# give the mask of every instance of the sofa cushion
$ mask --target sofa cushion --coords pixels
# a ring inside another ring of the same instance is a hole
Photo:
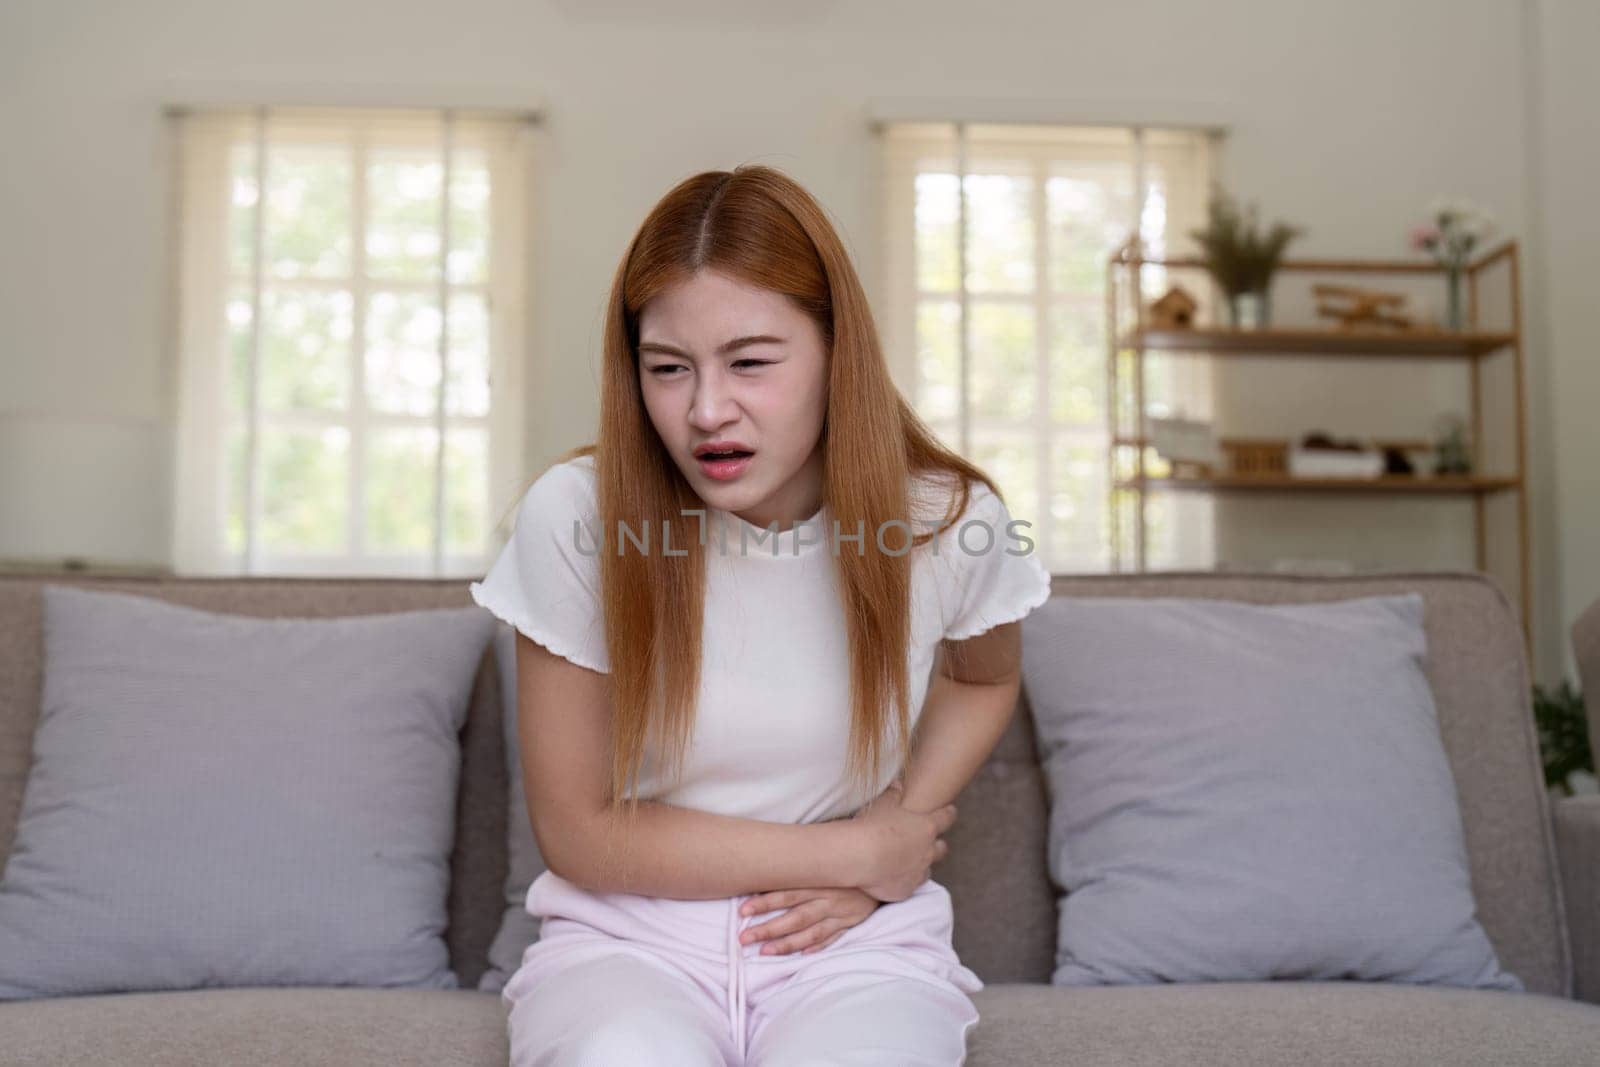
[[[496,623],[480,608],[329,619],[259,619],[216,614],[137,596],[46,586],[44,596],[45,676],[31,769],[12,853],[0,882],[0,999],[110,991],[184,989],[212,985],[357,985],[455,987],[443,939],[462,722],[474,674]]]
[[[300,988],[296,989],[217,989],[51,998],[0,1005],[0,1062],[41,1067],[72,1067],[94,1063],[133,1067],[180,1067],[184,1065],[249,1064],[253,1067],[352,1067],[368,1064],[390,1067],[504,1067],[509,1053],[504,1010],[497,997],[466,990]]]
[[[981,1019],[968,1038],[967,1067],[1029,1067],[1067,1063],[1225,1067],[1383,1063],[1517,1064],[1589,1062],[1600,1041],[1600,1008],[1547,996],[1361,982],[1274,982],[1083,988],[994,983],[974,995]],[[509,1056],[504,1010],[498,999],[483,992],[343,989],[250,989],[71,997],[0,1005],[0,1030],[7,1036],[0,1058],[32,1067],[74,1067],[86,1063],[115,1063],[126,1067],[166,1067],[231,1063],[291,1067],[503,1067]]]
[[[1091,598],[1056,599],[1024,622],[1024,668],[1051,795],[1051,872],[1061,888],[1056,985],[1351,978],[1522,990],[1520,979],[1502,969],[1476,915],[1456,796],[1422,662],[1426,652],[1423,597],[1410,593],[1313,604],[1264,606],[1214,600]]]
[[[973,995],[981,1019],[968,1039],[968,1067],[1059,1064],[1184,1065],[1188,1067],[1346,1067],[1353,1064],[1591,1064],[1600,1042],[1600,1007],[1537,994],[1364,982],[1277,981],[1065,988],[1020,984],[993,984]]]

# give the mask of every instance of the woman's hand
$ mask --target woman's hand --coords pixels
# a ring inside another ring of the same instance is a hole
[[[867,875],[860,886],[780,890],[752,895],[741,907],[741,915],[754,915],[781,908],[789,909],[780,917],[741,932],[741,944],[778,938],[762,948],[762,954],[814,953],[835,942],[844,932],[869,917],[884,902],[905,899],[931,875],[931,864],[946,855],[949,846],[937,836],[953,825],[957,808],[952,804],[928,813],[910,811],[903,806],[903,782],[898,778],[850,820],[864,836]]]
[[[892,902],[906,899],[931,875],[931,865],[946,855],[949,847],[939,836],[954,823],[957,808],[953,803],[927,813],[908,810],[903,805],[903,784],[898,778],[854,818],[867,836],[866,875],[857,883],[864,892],[881,901]]]
[[[740,908],[741,915],[754,915],[781,908],[789,908],[782,916],[743,931],[740,937],[741,945],[776,938],[760,950],[763,955],[788,954],[801,949],[805,955],[815,953],[833,943],[847,930],[863,921],[875,911],[881,902],[861,889],[852,887],[777,890],[753,895]]]

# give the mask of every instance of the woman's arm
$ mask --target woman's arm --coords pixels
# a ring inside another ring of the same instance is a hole
[[[543,860],[552,871],[583,888],[687,899],[727,897],[792,886],[859,885],[875,876],[874,841],[861,823],[846,819],[814,824],[791,824],[725,816],[654,801],[640,801],[624,853],[622,816],[605,810],[611,766],[607,744],[610,682],[607,675],[578,666],[520,634],[517,639],[518,726],[528,814]]]
[[[620,849],[624,840],[623,817],[592,811],[585,816],[544,819],[535,823],[536,837],[551,869],[573,883],[597,892],[622,892],[683,899],[710,899],[763,892],[777,887],[826,885],[853,886],[863,880],[856,858],[861,844],[850,820],[808,824],[790,824],[721,815],[650,800],[640,801],[633,826],[627,831],[628,851],[608,854],[607,833]]]
[[[1010,723],[1020,690],[1021,637],[1020,622],[1002,624],[967,640],[942,642],[939,668],[933,676],[912,740],[905,773],[904,807],[913,811],[929,811],[953,802],[995,748]]]

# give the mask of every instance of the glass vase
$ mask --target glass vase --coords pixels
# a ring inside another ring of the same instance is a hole
[[[1464,304],[1462,290],[1462,270],[1454,265],[1446,268],[1447,299],[1444,328],[1453,331],[1460,331],[1466,329]]]
[[[1230,325],[1237,330],[1253,330],[1267,328],[1270,315],[1268,297],[1266,291],[1246,291],[1232,294],[1229,299]]]

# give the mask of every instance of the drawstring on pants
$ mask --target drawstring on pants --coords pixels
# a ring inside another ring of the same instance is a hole
[[[740,921],[739,909],[746,898],[736,897],[730,899],[729,909],[728,934],[729,971],[728,984],[729,1020],[734,1042],[741,1060],[746,1054],[745,1016],[746,1012],[742,946],[739,941]]]

